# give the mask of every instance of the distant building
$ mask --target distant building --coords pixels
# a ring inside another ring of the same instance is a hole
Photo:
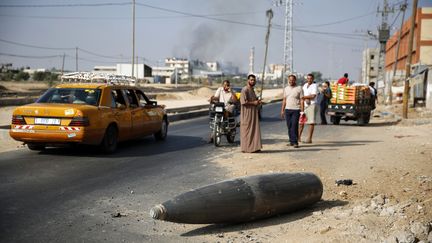
[[[167,67],[163,66],[165,67],[153,67],[153,72],[152,72],[155,84],[156,83],[161,83],[170,84],[175,82],[175,68],[173,67]]]
[[[165,66],[167,67],[174,68],[174,70],[177,69],[177,74],[181,79],[185,79],[189,78],[192,73],[192,71],[190,63],[188,59],[171,57],[173,58],[166,58],[165,61]]]
[[[272,74],[272,79],[277,79],[282,78],[282,76],[284,69],[284,64],[269,64],[269,74]]]
[[[379,66],[378,63],[379,53],[379,49],[377,48],[368,48],[363,51],[362,72],[361,71],[362,77],[362,81],[367,84],[370,82],[376,82],[378,73]]]

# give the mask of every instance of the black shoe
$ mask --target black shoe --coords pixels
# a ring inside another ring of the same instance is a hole
[[[294,144],[293,147],[295,148],[299,148],[299,145],[298,144]]]
[[[210,138],[208,141],[209,144],[213,143],[213,138]]]

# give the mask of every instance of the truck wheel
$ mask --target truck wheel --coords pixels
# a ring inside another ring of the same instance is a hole
[[[330,118],[331,122],[335,125],[339,125],[340,123],[340,121],[341,117],[337,116],[331,116]]]
[[[363,126],[369,123],[370,114],[364,113],[362,113],[362,115],[361,113],[357,119],[357,123],[359,126]]]
[[[370,115],[370,113],[366,113],[365,116],[365,124],[369,124],[370,118],[371,113]]]

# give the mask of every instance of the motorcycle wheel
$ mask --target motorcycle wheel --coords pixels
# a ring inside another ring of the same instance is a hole
[[[228,135],[227,133],[227,141],[230,143],[234,143],[235,138],[236,134],[236,133],[235,131],[231,131]]]
[[[213,134],[213,141],[214,145],[218,147],[219,145],[220,147],[221,139],[220,128],[219,123],[216,118],[215,120]]]

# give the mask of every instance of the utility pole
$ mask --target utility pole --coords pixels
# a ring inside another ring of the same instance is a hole
[[[76,72],[78,72],[78,47],[76,47]]]
[[[377,79],[376,88],[378,92],[379,84],[378,79],[380,75],[380,68],[381,66],[381,70],[384,88],[384,96],[385,94],[386,79],[385,68],[385,59],[386,43],[390,36],[390,31],[388,23],[388,14],[394,12],[394,9],[389,7],[387,0],[384,0],[384,3],[383,8],[381,11],[378,7],[377,13],[381,13],[382,18],[382,22],[380,27],[378,29],[378,39],[380,43],[380,49],[378,63],[379,61]]]
[[[65,74],[64,73],[64,69],[65,59],[65,53],[64,53],[62,58],[62,62],[61,75]]]
[[[283,84],[284,89],[286,85],[285,75],[287,74],[287,69],[291,73],[293,73],[293,0],[286,0],[285,5],[285,24],[284,45],[284,69],[282,74]]]
[[[249,62],[249,74],[253,74],[254,72],[254,59],[255,47],[252,47],[250,51]]]
[[[264,62],[262,75],[261,84],[261,97],[262,99],[263,90],[265,75],[266,63],[267,59],[268,45],[269,38],[271,25],[271,20],[273,17],[273,11],[270,9],[266,11],[266,15],[268,19],[268,24],[267,31],[265,39],[265,45],[266,45],[265,49]]]
[[[135,48],[135,0],[133,0],[133,4],[132,19],[132,65],[131,76],[134,77],[134,70]]]
[[[394,81],[395,83],[396,79],[396,72],[399,55],[400,44],[401,42],[401,38],[403,30],[402,30],[404,22],[405,16],[405,12],[407,8],[408,5],[406,0],[405,1],[402,5],[401,4],[400,11],[403,11],[399,33],[398,38],[395,56],[395,62],[394,60],[393,70],[392,81],[389,80],[389,93],[388,91],[389,97],[389,101],[388,99],[390,106],[392,103],[392,86]]]
[[[415,24],[417,12],[417,8],[418,0],[413,0],[413,5],[412,9],[411,22],[409,35],[408,52],[407,60],[405,70],[405,81],[404,85],[403,104],[403,118],[406,119],[408,118],[408,103],[409,89],[410,89],[409,85],[411,69],[412,54]]]

